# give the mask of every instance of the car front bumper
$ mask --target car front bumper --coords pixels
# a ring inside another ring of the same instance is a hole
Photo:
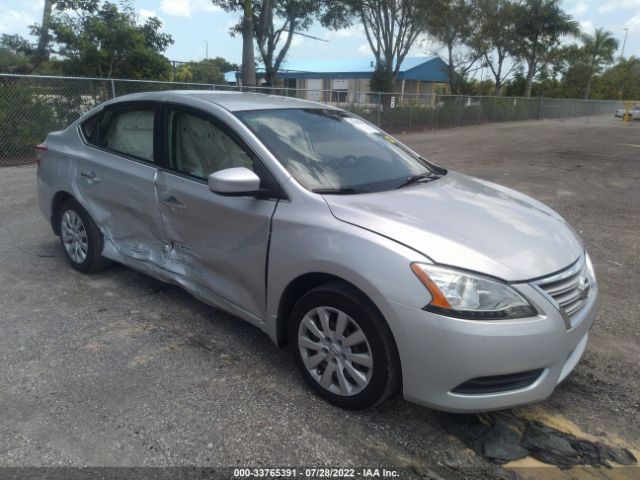
[[[531,285],[523,284],[517,287],[541,313],[536,317],[514,320],[476,321],[451,318],[394,302],[385,302],[383,314],[388,318],[393,317],[392,327],[401,360],[403,380],[403,394],[406,400],[440,410],[464,413],[502,409],[540,401],[548,397],[559,383],[572,371],[586,348],[589,330],[595,318],[596,311],[597,285],[591,290],[583,307],[575,316],[572,328],[568,329],[559,311],[544,295]],[[473,379],[514,374],[534,370],[542,370],[537,379],[522,388],[486,393],[457,393],[452,390]]]

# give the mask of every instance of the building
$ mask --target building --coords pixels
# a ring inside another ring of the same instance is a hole
[[[291,61],[283,65],[277,76],[285,88],[306,90],[305,96],[307,100],[320,101],[365,103],[371,100],[369,83],[375,68],[375,61],[367,58],[347,60],[313,60]],[[408,57],[402,62],[396,81],[394,92],[402,96],[406,94],[432,94],[436,85],[446,85],[448,81],[447,64],[438,56]],[[225,77],[229,84],[239,84],[240,76],[237,72],[226,72]]]

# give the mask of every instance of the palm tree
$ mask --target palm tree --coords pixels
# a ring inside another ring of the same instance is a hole
[[[593,35],[587,34],[582,34],[581,38],[584,44],[583,49],[585,55],[588,68],[588,79],[585,91],[585,100],[589,100],[594,75],[602,71],[603,66],[613,63],[614,59],[614,55],[618,47],[619,43],[617,39],[615,39],[610,31],[606,31],[602,28],[598,28]]]
[[[48,58],[47,48],[49,43],[49,32],[52,9],[55,0],[45,0],[43,10],[42,21],[38,43],[36,50],[35,61],[36,66]]]
[[[516,12],[515,31],[520,40],[514,48],[514,55],[524,61],[527,67],[526,84],[526,96],[530,97],[534,78],[536,74],[548,61],[549,56],[558,46],[562,37],[566,35],[579,35],[580,31],[579,24],[573,18],[561,9],[561,0],[528,0],[516,4]]]

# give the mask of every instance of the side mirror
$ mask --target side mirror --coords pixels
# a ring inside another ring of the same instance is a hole
[[[252,171],[244,167],[235,167],[217,171],[208,176],[208,184],[209,190],[220,195],[235,196],[247,195],[258,192],[260,188],[260,178]]]

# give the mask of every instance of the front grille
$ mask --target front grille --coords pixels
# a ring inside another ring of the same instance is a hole
[[[587,266],[584,257],[575,264],[564,271],[546,278],[536,281],[535,285],[552,300],[563,316],[568,328],[575,326],[574,320],[586,302],[591,288]]]
[[[520,389],[527,387],[534,383],[540,376],[544,369],[537,369],[528,371],[502,375],[479,377],[472,379],[461,384],[452,390],[453,393],[464,394],[482,394],[495,393]]]

